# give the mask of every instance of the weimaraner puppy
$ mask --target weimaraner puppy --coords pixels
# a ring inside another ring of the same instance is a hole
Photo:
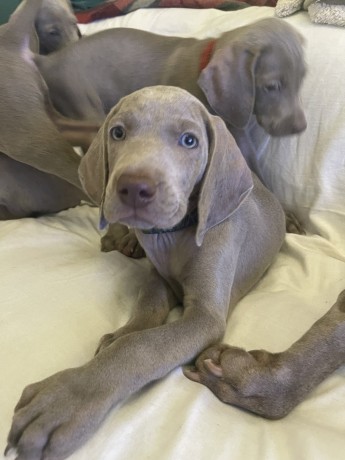
[[[51,105],[45,83],[33,62],[27,39],[34,32],[34,23],[41,8],[42,0],[26,0],[11,17],[7,25],[0,29],[0,153],[1,170],[0,197],[0,220],[36,215],[48,212],[55,212],[77,204],[86,197],[82,191],[77,171],[81,160],[70,145],[60,134],[54,122],[68,125],[69,121],[58,115]],[[68,137],[73,138],[73,133],[68,132]]]
[[[7,451],[16,447],[18,460],[45,459],[60,460],[69,455],[93,433],[115,405],[147,384],[164,376],[177,366],[188,363],[207,347],[219,341],[224,333],[229,309],[259,280],[279,251],[285,235],[284,214],[277,200],[250,171],[234,139],[220,118],[210,114],[200,102],[186,91],[176,87],[157,86],[143,89],[123,98],[109,114],[81,163],[79,175],[87,193],[100,207],[100,224],[119,222],[134,227],[138,238],[152,264],[152,270],[138,296],[137,306],[130,321],[115,333],[106,335],[101,341],[96,356],[83,366],[63,371],[26,388],[16,408]],[[185,306],[183,316],[174,322],[165,323],[170,310],[181,303]]]
[[[74,14],[69,0],[43,0],[43,2],[35,22],[35,27],[39,41],[39,54],[48,54],[61,48],[72,42],[79,40],[81,38],[81,34],[77,24],[77,20]]]
[[[284,215],[276,199],[249,170],[233,138],[220,118],[209,114],[201,103],[184,90],[174,87],[155,87],[141,90],[125,97],[111,112],[80,165],[80,175],[85,189],[101,208],[101,224],[118,221],[133,227],[152,264],[152,269],[145,284],[139,292],[137,305],[129,322],[114,333],[104,336],[93,359],[81,367],[65,370],[26,388],[16,408],[7,451],[16,447],[19,460],[44,459],[62,460],[88,439],[115,405],[147,384],[164,376],[177,366],[190,362],[204,349],[211,346],[197,361],[197,367],[184,369],[188,377],[206,384],[223,400],[269,418],[278,418],[287,414],[306,394],[345,360],[344,341],[345,290],[328,313],[311,328],[309,332],[285,352],[277,354],[260,351],[249,352],[229,346],[214,346],[223,335],[228,313],[262,275],[275,257],[284,239]],[[183,304],[184,312],[175,322],[166,322],[169,311],[178,304]]]
[[[281,19],[269,18],[224,33],[217,39],[199,39],[161,36],[144,31],[126,28],[117,28],[103,31],[87,37],[49,56],[36,56],[35,61],[48,86],[53,104],[58,111],[67,117],[81,119],[103,119],[120,98],[143,87],[163,84],[182,87],[194,95],[225,120],[230,127],[245,129],[254,113],[259,124],[272,136],[282,136],[302,132],[306,127],[306,120],[299,99],[299,91],[305,72],[302,44],[304,40],[294,28]]]

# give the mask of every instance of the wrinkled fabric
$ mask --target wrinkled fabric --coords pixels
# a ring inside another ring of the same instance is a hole
[[[87,23],[93,21],[126,14],[141,8],[194,8],[198,9],[203,8],[217,8],[226,11],[235,10],[251,6],[275,6],[278,0],[109,0],[105,1],[95,0],[72,0],[72,4],[77,14],[78,19],[82,23]]]
[[[345,26],[345,5],[344,0],[277,0],[275,12],[278,17],[283,17],[288,16],[302,9],[307,10],[309,14],[311,21],[315,23],[327,24],[337,26]]]

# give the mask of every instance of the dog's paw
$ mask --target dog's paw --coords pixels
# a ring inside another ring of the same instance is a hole
[[[286,232],[289,233],[297,234],[302,235],[306,235],[306,233],[302,225],[298,220],[296,216],[291,212],[285,212],[286,220]]]
[[[51,460],[61,460],[67,457],[89,438],[102,422],[111,406],[109,399],[97,383],[96,376],[87,372],[87,366],[82,368],[70,369],[60,372],[42,381],[26,387],[16,407],[12,425],[8,438],[7,452],[14,450],[18,453],[16,458],[25,460],[38,459]]]
[[[129,333],[134,332],[131,328],[127,326],[124,326],[115,331],[116,332],[106,334],[102,336],[98,344],[95,354],[96,355],[106,348],[107,348],[114,343],[117,339],[126,335]]]
[[[133,231],[129,231],[127,235],[123,236],[118,242],[117,245],[117,250],[128,257],[135,258],[141,258],[145,257],[145,253],[143,249],[139,243],[135,234]]]
[[[145,253],[138,241],[134,232],[127,230],[127,232],[121,231],[111,231],[109,232],[101,238],[101,250],[104,252],[110,252],[116,250],[120,252],[128,257],[135,258],[140,258],[145,257]]]
[[[184,368],[184,375],[194,381],[206,386],[223,402],[237,406],[267,418],[276,419],[284,416],[292,409],[289,399],[283,399],[289,393],[285,391],[289,381],[289,370],[281,364],[280,354],[272,354],[262,350],[248,352],[243,349],[222,344],[211,347],[203,352],[196,361],[195,366]]]
[[[114,343],[117,337],[116,333],[108,333],[101,337],[101,338],[98,344],[95,354],[96,355],[104,349],[111,345],[113,343]]]

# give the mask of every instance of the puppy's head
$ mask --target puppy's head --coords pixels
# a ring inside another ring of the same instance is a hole
[[[198,221],[196,240],[199,246],[207,230],[225,219],[236,210],[253,186],[251,174],[232,137],[220,119],[210,115],[199,101],[184,90],[174,87],[157,86],[140,90],[122,99],[112,110],[80,165],[79,174],[85,190],[94,201],[101,206],[101,219],[103,223],[119,222],[129,226],[141,229],[161,228],[168,229],[179,223],[190,209],[198,208]]]
[[[284,21],[276,18],[268,18],[224,34],[218,41],[218,46],[210,62],[200,75],[198,82],[212,108],[229,124],[238,128],[243,128],[247,125],[252,114],[256,115],[258,123],[272,136],[282,136],[298,133],[306,129],[306,122],[299,98],[302,82],[306,72],[303,51],[303,38],[296,30]]]
[[[39,41],[39,50],[40,54],[48,54],[58,50],[75,41],[79,40],[81,34],[77,24],[77,20],[73,13],[69,0],[43,0],[41,9],[40,9],[35,22],[35,25]]]

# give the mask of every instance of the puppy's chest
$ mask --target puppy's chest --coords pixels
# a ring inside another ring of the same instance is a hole
[[[184,275],[190,260],[191,254],[190,255],[191,246],[185,238],[181,238],[177,233],[149,234],[144,234],[138,231],[137,236],[140,243],[143,247],[148,257],[159,273],[169,284],[180,298],[182,296]]]

